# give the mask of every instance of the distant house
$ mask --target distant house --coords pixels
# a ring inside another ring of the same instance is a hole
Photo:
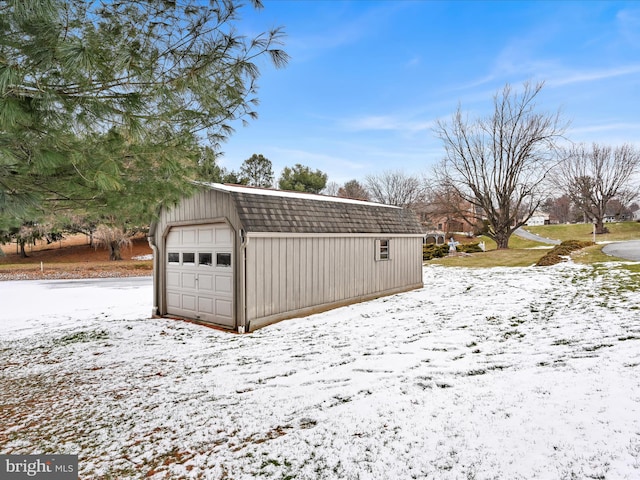
[[[428,234],[426,239],[427,243],[435,243],[440,244],[439,239],[446,237],[447,233],[452,233],[472,235],[478,228],[463,217],[474,219],[480,216],[478,209],[469,203],[461,200],[456,205],[442,204],[435,203],[431,204],[425,204],[421,209],[419,213],[423,224],[427,226]]]
[[[192,197],[183,199],[175,208],[162,208],[158,219],[150,228],[149,241],[154,251],[154,315],[182,317],[241,332],[248,332],[283,319],[306,315],[339,306],[422,287],[422,255],[423,229],[414,214],[401,208],[342,198],[210,183]]]
[[[546,225],[550,224],[550,215],[546,213],[542,212],[535,212],[529,219],[526,224],[528,226],[539,226]]]

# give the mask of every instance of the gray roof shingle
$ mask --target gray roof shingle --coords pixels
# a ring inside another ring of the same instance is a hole
[[[338,200],[332,201],[328,196],[319,201],[314,194],[305,199],[303,195],[280,196],[272,194],[262,195],[254,191],[243,192],[241,188],[235,188],[229,192],[236,206],[240,218],[247,232],[323,233],[421,234],[424,230],[414,213],[403,209],[365,202],[347,202]]]

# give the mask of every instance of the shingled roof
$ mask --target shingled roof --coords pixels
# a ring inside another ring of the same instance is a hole
[[[414,213],[404,209],[386,205],[328,196],[226,185],[212,184],[211,188],[229,192],[236,206],[240,218],[247,232],[323,233],[422,234],[424,230]]]

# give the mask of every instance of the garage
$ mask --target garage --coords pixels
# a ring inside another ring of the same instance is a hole
[[[300,317],[333,308],[422,287],[422,253],[423,229],[413,212],[397,207],[344,198],[224,184],[199,184],[200,188],[194,195],[183,198],[178,204],[161,208],[149,232],[149,242],[154,252],[153,315],[184,318],[200,323],[245,333],[285,319]]]
[[[182,227],[172,227],[166,238],[166,282],[167,314],[174,315],[215,323],[222,326],[235,327],[235,320],[233,310],[233,270],[232,266],[233,246],[233,237],[231,228],[223,223]]]

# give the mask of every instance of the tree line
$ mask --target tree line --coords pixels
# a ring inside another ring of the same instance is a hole
[[[243,6],[230,0],[168,2],[163,0],[108,2],[86,2],[82,0],[0,0],[0,242],[17,241],[22,247],[41,238],[52,242],[65,232],[85,232],[109,248],[114,259],[132,234],[144,230],[161,205],[171,205],[195,189],[198,182],[222,182],[334,195],[412,208],[427,222],[436,216],[458,218],[495,240],[499,248],[507,248],[510,236],[539,210],[576,211],[600,233],[607,231],[603,220],[614,205],[629,209],[638,195],[639,150],[632,145],[573,144],[567,137],[568,123],[559,112],[542,112],[536,103],[544,84],[525,83],[519,90],[508,84],[494,95],[491,113],[471,120],[460,105],[450,119],[438,121],[433,132],[443,144],[443,159],[431,172],[419,176],[391,170],[338,185],[323,172],[301,164],[285,167],[276,181],[271,161],[258,152],[243,162],[238,172],[219,166],[220,146],[233,132],[234,124],[256,119],[259,66],[265,59],[277,69],[285,66],[289,57],[281,48],[284,32],[281,27],[249,37],[237,33]],[[252,0],[250,8],[263,8],[260,0]]]

